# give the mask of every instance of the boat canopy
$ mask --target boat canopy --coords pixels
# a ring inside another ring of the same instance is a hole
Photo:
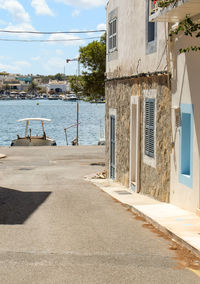
[[[27,121],[45,121],[50,122],[51,120],[52,119],[40,118],[26,118],[18,120],[18,122]]]

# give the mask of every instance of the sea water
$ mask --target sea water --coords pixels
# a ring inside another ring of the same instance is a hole
[[[44,126],[47,136],[56,140],[58,146],[66,145],[66,137],[63,129],[77,123],[77,103],[59,100],[9,100],[7,101],[0,101],[0,146],[9,146],[12,140],[17,138],[17,134],[24,137],[25,131],[25,122],[17,122],[17,120],[25,118],[31,118],[35,117],[51,119],[51,122],[46,122]],[[105,108],[105,104],[98,104],[79,101],[79,145],[97,145],[98,141],[104,134]],[[32,136],[38,135],[42,135],[41,123],[33,120],[30,124],[31,132]],[[77,131],[75,126],[67,130],[67,137],[70,146],[72,140],[76,138]]]

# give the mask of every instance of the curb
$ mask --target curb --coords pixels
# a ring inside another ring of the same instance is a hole
[[[181,246],[189,250],[190,251],[199,258],[200,258],[200,250],[199,250],[186,241],[184,240],[175,233],[149,216],[141,211],[133,205],[128,204],[119,199],[115,196],[112,195],[109,191],[104,188],[101,183],[97,182],[98,179],[93,178],[90,176],[88,176],[84,179],[90,182],[99,188],[105,193],[109,195],[116,200],[125,207],[132,211],[132,212],[138,216],[142,217],[146,222],[154,226],[156,229],[165,234],[173,241],[174,241]],[[127,192],[129,191],[128,187],[127,189],[126,187]]]
[[[146,221],[151,224],[157,229],[161,232],[165,234],[173,241],[186,248],[193,253],[199,258],[200,258],[200,251],[182,239],[173,232],[157,222],[133,206],[123,203],[120,201],[119,201],[120,203],[125,205],[126,206],[134,213],[139,216],[144,218],[145,220]]]

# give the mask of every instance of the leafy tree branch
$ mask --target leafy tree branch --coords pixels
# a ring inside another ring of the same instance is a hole
[[[76,76],[71,78],[70,81],[72,89],[76,92],[82,92],[83,96],[84,96],[89,100],[97,100],[105,97],[105,83],[104,85],[105,75],[104,77],[106,62],[106,35],[103,35],[99,41],[93,41],[86,46],[80,47],[79,51],[80,57],[79,55],[79,60],[85,69],[81,76],[76,79]]]

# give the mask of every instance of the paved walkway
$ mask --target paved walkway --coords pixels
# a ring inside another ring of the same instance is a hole
[[[160,230],[166,233],[170,234],[170,236],[183,245],[191,250],[200,257],[200,217],[193,213],[182,209],[175,206],[171,204],[160,202],[147,196],[135,193],[129,190],[125,187],[111,180],[89,178],[90,181],[97,186],[117,200],[131,208],[132,210],[142,216]]]
[[[188,258],[179,257],[177,251],[171,250],[172,240],[164,238],[151,231],[148,224],[137,219],[135,215],[120,204],[116,202],[91,182],[86,181],[84,177],[92,173],[104,171],[104,147],[81,147],[1,147],[0,152],[6,154],[7,158],[0,160],[0,283],[5,284],[97,284],[109,284],[113,283],[126,284],[132,283],[137,284],[145,283],[152,284],[200,284],[200,279],[197,273],[200,268],[198,261],[193,257],[188,264]],[[124,189],[117,187],[119,196],[130,197]]]

